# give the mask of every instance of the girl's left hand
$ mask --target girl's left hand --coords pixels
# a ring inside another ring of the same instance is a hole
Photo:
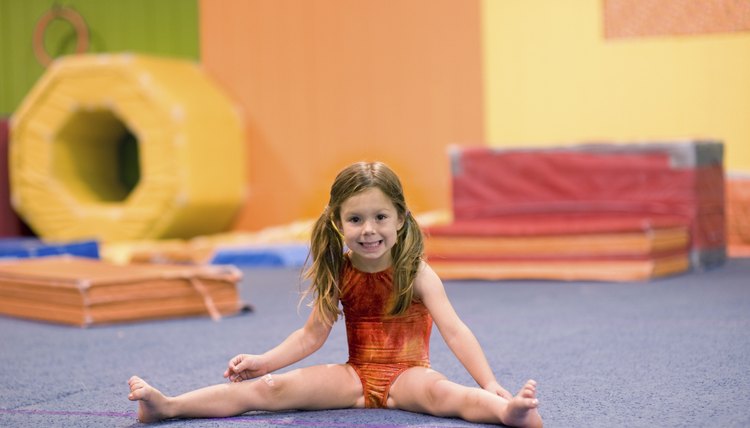
[[[227,379],[232,382],[240,382],[259,377],[268,373],[264,365],[260,356],[247,354],[239,354],[230,360],[227,368],[223,375]]]
[[[498,382],[494,381],[482,388],[492,393],[502,397],[508,400],[512,400],[513,396],[510,392],[504,389]]]

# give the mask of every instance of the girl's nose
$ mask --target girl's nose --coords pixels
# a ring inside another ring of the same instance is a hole
[[[373,224],[371,221],[368,220],[364,222],[364,232],[367,233],[373,233],[374,229]]]

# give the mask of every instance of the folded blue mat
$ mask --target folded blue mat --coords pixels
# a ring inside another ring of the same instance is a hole
[[[63,255],[67,255],[83,257],[95,259],[99,259],[99,246],[97,241],[93,240],[66,242],[46,242],[36,238],[7,238],[5,239],[0,239],[0,259],[30,258]]]
[[[308,244],[269,244],[267,245],[257,245],[242,247],[221,248],[217,249],[210,264],[229,264],[241,267],[303,267],[309,250]]]

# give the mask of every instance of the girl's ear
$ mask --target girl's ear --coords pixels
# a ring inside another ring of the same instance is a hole
[[[397,227],[397,230],[400,231],[403,227],[405,224],[406,218],[409,214],[408,210],[405,215],[399,215],[399,223]]]

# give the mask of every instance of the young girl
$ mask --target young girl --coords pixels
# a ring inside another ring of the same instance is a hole
[[[312,311],[304,326],[290,335],[281,344],[261,355],[240,354],[230,360],[224,375],[230,382],[197,390],[175,397],[167,397],[135,375],[129,380],[131,401],[139,401],[139,420],[148,422],[171,418],[232,416],[255,410],[275,411],[296,409],[391,408],[446,417],[458,417],[474,422],[537,427],[543,424],[537,411],[536,384],[530,379],[514,397],[498,383],[474,335],[459,318],[448,299],[440,279],[423,259],[423,238],[419,226],[407,208],[399,179],[385,164],[360,162],[347,167],[336,178],[331,188],[329,203],[314,226],[311,243],[311,265],[306,274],[311,281],[309,292],[313,296]],[[278,374],[278,370],[300,361],[320,348],[328,337],[333,324],[341,314],[339,302],[343,308],[349,348],[348,363],[308,367]],[[481,388],[458,385],[429,367],[429,341],[433,321],[450,348]]]

